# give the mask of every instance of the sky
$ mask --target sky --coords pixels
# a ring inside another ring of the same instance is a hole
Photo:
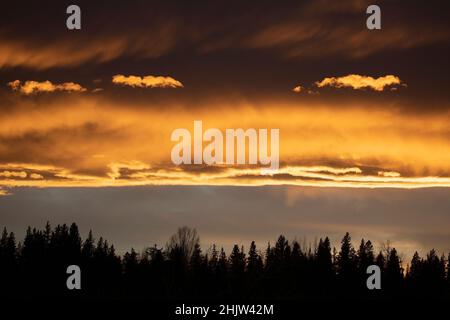
[[[23,230],[26,225],[49,220],[83,220],[86,228],[92,225],[124,248],[133,245],[143,246],[146,234],[168,233],[185,222],[182,214],[193,215],[188,224],[200,229],[209,241],[229,243],[233,236],[247,241],[246,236],[268,241],[277,233],[311,237],[342,233],[351,229],[358,235],[368,234],[397,240],[406,250],[413,245],[449,250],[449,240],[442,229],[448,229],[450,181],[450,95],[448,78],[450,49],[449,1],[380,1],[382,30],[367,30],[366,24],[368,0],[338,1],[319,0],[315,1],[261,1],[257,3],[238,1],[135,1],[118,3],[77,1],[81,9],[81,30],[68,31],[65,25],[68,1],[28,3],[25,11],[21,2],[8,2],[0,14],[0,224]],[[280,130],[280,169],[269,174],[262,165],[174,165],[170,157],[174,143],[170,138],[174,129],[183,128],[193,131],[194,120],[202,120],[204,128],[276,128]],[[281,216],[290,221],[285,230],[272,230],[257,219],[250,234],[235,225],[235,215],[252,222],[258,213],[264,216],[271,226]],[[314,193],[315,205],[300,199],[292,207],[271,194]],[[127,225],[136,236],[122,236],[104,216],[117,208],[130,212],[132,219],[111,213],[111,220],[120,225]],[[203,192],[212,192],[223,207],[215,214],[207,213]],[[322,208],[322,201],[337,210],[332,216]],[[162,235],[148,236],[148,241],[162,241]],[[130,199],[137,197],[142,207],[136,208]],[[216,227],[221,218],[226,222],[222,231]],[[165,209],[172,214],[156,213],[156,208]],[[358,203],[364,207],[364,214],[356,207]],[[307,209],[312,216],[301,215]],[[229,197],[236,192],[243,197]],[[165,196],[155,199],[163,190]],[[186,200],[193,205],[184,207]]]

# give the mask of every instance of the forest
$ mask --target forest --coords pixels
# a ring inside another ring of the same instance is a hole
[[[359,299],[389,299],[406,298],[404,297],[450,300],[450,279],[449,262],[450,256],[440,255],[432,248],[423,258],[416,252],[410,261],[402,263],[399,252],[388,243],[377,252],[370,240],[362,240],[354,246],[350,235],[346,233],[337,248],[332,248],[328,237],[320,238],[314,246],[288,240],[281,234],[274,243],[258,249],[253,241],[246,250],[243,246],[235,245],[229,253],[215,245],[205,249],[201,249],[199,236],[194,228],[180,227],[162,248],[154,245],[139,251],[132,249],[122,255],[118,254],[113,245],[100,236],[97,240],[91,231],[86,239],[82,239],[77,224],[51,226],[48,222],[44,229],[28,228],[22,242],[4,228],[0,240],[0,296],[9,298],[30,299],[37,297],[75,297],[93,299],[152,299],[168,301],[180,300],[257,299],[299,300],[332,299],[344,296]],[[68,290],[66,286],[66,268],[70,265],[79,265],[81,270],[81,290]],[[381,270],[381,290],[367,290],[367,266],[377,264]]]

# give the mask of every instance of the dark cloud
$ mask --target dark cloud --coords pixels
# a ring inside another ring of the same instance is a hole
[[[408,109],[424,111],[448,109],[450,102],[447,77],[449,48],[449,1],[413,2],[406,4],[402,1],[382,1],[378,3],[382,10],[382,30],[372,32],[365,28],[365,9],[371,1],[353,0],[337,4],[334,0],[320,1],[287,1],[282,3],[261,0],[257,5],[240,1],[201,1],[188,4],[182,1],[136,1],[131,4],[101,1],[79,2],[82,12],[82,30],[72,32],[65,29],[65,8],[71,2],[65,1],[45,5],[41,2],[27,4],[27,11],[34,14],[24,14],[21,4],[13,2],[6,3],[0,21],[0,62],[3,76],[11,82],[17,78],[66,82],[88,83],[97,78],[110,79],[115,74],[156,74],[169,75],[181,80],[186,89],[180,96],[208,96],[238,94],[245,97],[273,97],[277,95],[284,99],[316,99],[334,101],[351,97],[373,99],[370,94],[328,92],[317,97],[291,96],[290,89],[301,83],[311,83],[331,75],[338,77],[353,73],[378,77],[388,74],[398,75],[408,86],[408,90],[383,93],[383,97],[377,98],[381,105],[387,101],[409,100]],[[138,94],[151,99],[162,93],[144,92]],[[125,94],[128,98],[136,93],[122,91],[117,96]],[[110,94],[111,85],[102,94]]]

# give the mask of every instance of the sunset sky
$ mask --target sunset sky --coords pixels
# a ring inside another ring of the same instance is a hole
[[[70,31],[65,27],[67,1],[22,3],[12,2],[4,4],[0,16],[0,223],[18,231],[30,224],[79,221],[85,232],[90,228],[101,232],[124,249],[164,241],[176,227],[185,224],[200,228],[206,243],[252,240],[269,241],[278,233],[287,232],[291,237],[335,235],[334,242],[346,231],[353,231],[356,235],[394,241],[406,252],[413,247],[450,251],[450,64],[450,7],[448,1],[378,1],[382,14],[382,30],[366,29],[366,9],[370,1],[241,1],[170,1],[76,2],[82,11],[82,30]],[[172,146],[171,132],[180,127],[193,131],[193,120],[202,120],[204,128],[276,128],[280,130],[280,169],[269,174],[259,165],[174,165],[170,158]],[[235,220],[252,221],[260,216],[247,234]],[[128,238],[117,231],[118,223],[127,226],[128,232],[137,234]],[[208,206],[208,196],[221,205],[216,211]],[[285,227],[274,221],[287,218]]]

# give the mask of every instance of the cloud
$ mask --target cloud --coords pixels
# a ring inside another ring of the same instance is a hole
[[[189,54],[239,49],[269,50],[282,58],[331,57],[361,58],[387,50],[406,50],[433,44],[447,43],[449,39],[447,16],[437,13],[433,5],[411,4],[407,13],[399,2],[395,2],[385,9],[391,14],[383,16],[383,32],[370,32],[361,21],[364,17],[367,3],[357,0],[342,4],[328,1],[298,1],[280,6],[275,3],[267,3],[263,6],[249,10],[246,6],[237,6],[232,9],[223,2],[206,7],[199,4],[189,13],[180,6],[176,8],[162,2],[143,2],[127,9],[111,4],[107,7],[94,3],[90,8],[90,14],[96,17],[96,23],[89,25],[90,33],[75,33],[68,38],[64,28],[54,27],[60,24],[58,16],[51,11],[43,12],[37,16],[30,16],[25,20],[3,21],[0,34],[0,67],[21,67],[39,70],[64,67],[74,67],[88,63],[99,64],[127,58],[146,60],[176,53],[181,48]],[[17,3],[9,2],[4,11],[19,15],[22,9]],[[33,27],[37,30],[32,34],[28,31]],[[114,25],[109,21],[124,21]],[[151,36],[141,30],[150,30]],[[448,12],[447,8],[442,8],[441,12]],[[263,14],[273,12],[270,16]],[[265,19],[257,19],[263,15]]]
[[[401,174],[397,172],[385,171],[379,171],[378,174],[379,176],[388,177],[400,177],[401,175]]]
[[[300,2],[298,6],[293,6],[283,19],[273,19],[259,25],[241,41],[241,45],[252,48],[278,50],[282,56],[288,59],[311,58],[337,56],[359,59],[387,50],[406,50],[437,43],[448,42],[449,36],[448,27],[446,23],[447,18],[442,17],[432,10],[428,10],[420,4],[416,5],[403,15],[401,6],[398,2],[388,8],[390,15],[383,16],[383,27],[383,33],[371,32],[360,23],[368,4],[363,1],[349,1],[348,5],[326,0],[324,1],[312,1],[307,4]],[[420,25],[413,22],[421,21]],[[439,27],[433,26],[435,22]]]
[[[368,88],[372,89],[376,91],[383,91],[385,87],[401,84],[400,78],[396,76],[392,75],[388,75],[376,78],[370,76],[366,76],[355,74],[350,74],[342,77],[327,77],[320,81],[316,82],[316,85],[321,88],[322,87],[329,86],[339,88],[346,87],[350,87],[356,90],[361,89]]]
[[[295,87],[292,89],[293,92],[298,93],[302,92],[304,89],[302,86],[299,85]]]
[[[32,172],[33,173],[28,173],[24,171],[11,171],[8,170],[4,171],[0,171],[0,179],[4,178],[9,179],[24,179],[28,178],[36,180],[42,179],[44,178],[41,174]]]
[[[2,171],[4,172],[0,172],[0,177],[11,178],[25,178],[27,177],[27,173],[23,171]]]
[[[137,56],[141,58],[154,58],[165,54],[175,43],[173,23],[168,21],[164,24],[159,21],[144,23],[143,28],[148,28],[154,31],[151,37],[143,36],[140,26],[124,31],[123,28],[112,31],[111,24],[105,22],[106,28],[96,28],[95,34],[91,33],[81,34],[68,40],[66,35],[58,33],[56,27],[39,34],[39,40],[30,37],[28,33],[21,34],[21,29],[25,25],[11,26],[12,30],[17,30],[14,37],[10,38],[0,34],[0,68],[17,67],[17,66],[39,70],[62,67],[74,67],[88,63],[100,64],[116,60],[122,57]],[[46,17],[50,20],[54,17]],[[123,16],[119,15],[118,19]]]
[[[300,85],[298,85],[292,89],[293,92],[298,93],[305,93],[311,95],[316,95],[320,93],[317,91],[312,90],[304,87]]]
[[[87,90],[87,89],[83,87],[79,84],[72,82],[68,82],[59,84],[55,84],[47,80],[42,82],[34,81],[26,81],[23,83],[19,80],[14,80],[16,81],[9,82],[8,86],[12,88],[13,90],[21,92],[23,94],[28,95],[40,92],[53,92],[57,91],[78,92],[83,92]]]
[[[153,76],[149,75],[143,77],[131,75],[129,76],[120,75],[113,75],[112,82],[115,84],[128,86],[135,87],[158,88],[180,88],[184,85],[179,81],[171,77],[167,76]]]
[[[311,105],[305,102],[281,102],[276,99],[256,103],[233,101],[233,108],[230,112],[230,100],[197,100],[181,109],[179,100],[169,103],[141,103],[131,100],[125,102],[95,95],[74,95],[70,98],[57,96],[41,99],[17,99],[15,107],[0,117],[0,172],[24,172],[28,173],[26,178],[7,173],[1,178],[0,187],[29,186],[109,186],[154,184],[201,185],[265,185],[276,184],[352,187],[391,187],[410,188],[436,186],[450,187],[450,161],[448,117],[440,114],[415,114],[399,112],[389,104],[381,110],[374,109],[372,104],[359,102],[353,107],[347,102],[335,102],[324,105]],[[264,166],[210,167],[193,166],[189,167],[173,166],[170,156],[174,143],[170,141],[171,132],[177,128],[193,129],[193,109],[196,117],[203,120],[204,128],[279,128],[281,133],[280,155],[281,165],[277,175],[263,174]],[[35,179],[33,173],[41,175],[43,179]]]

